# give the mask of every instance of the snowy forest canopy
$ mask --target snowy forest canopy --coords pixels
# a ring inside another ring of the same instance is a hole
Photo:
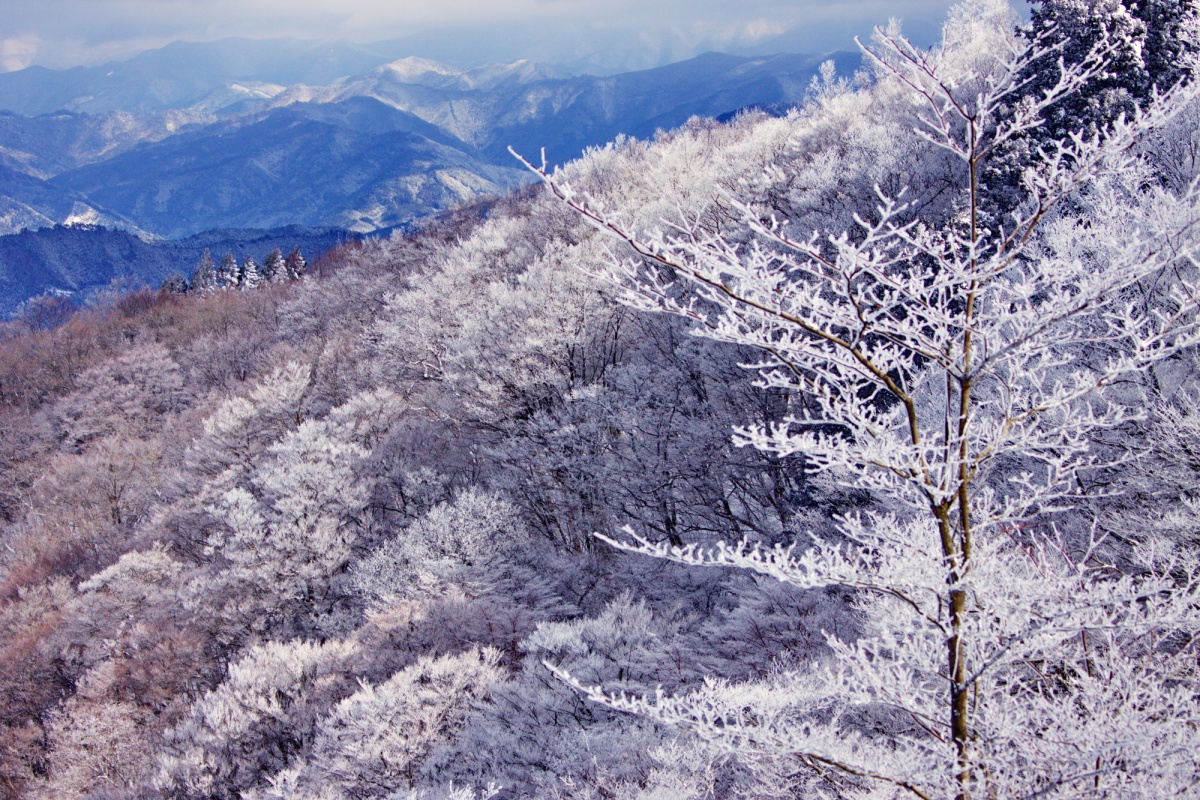
[[[1039,1],[1027,26],[1000,0],[968,0],[951,11],[940,47],[922,52],[889,27],[865,45],[869,70],[852,78],[826,70],[804,106],[781,118],[747,114],[727,124],[698,119],[651,142],[619,140],[549,175],[540,188],[447,214],[417,235],[345,246],[304,279],[190,294],[139,292],[37,331],[10,324],[0,335],[0,791],[5,797],[318,799],[373,798],[1163,797],[1200,795],[1197,552],[1200,394],[1197,390],[1200,100],[1190,82],[1200,41],[1190,2]]]

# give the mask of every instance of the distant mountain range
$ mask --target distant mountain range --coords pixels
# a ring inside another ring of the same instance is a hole
[[[144,234],[174,238],[213,228],[268,228],[296,224],[368,231],[416,220],[475,195],[503,192],[527,179],[506,150],[510,146],[531,155],[544,146],[553,161],[566,161],[621,134],[643,137],[678,126],[694,115],[722,116],[750,107],[781,107],[800,101],[820,64],[831,57],[844,75],[858,67],[858,55],[846,53],[744,57],[712,53],[665,67],[604,77],[568,74],[559,68],[526,62],[462,69],[415,57],[380,63],[385,56],[348,43],[228,40],[202,44],[177,43],[116,64],[57,71],[36,67],[0,75],[0,235],[31,227],[78,221],[115,226]]]
[[[225,40],[207,43],[178,43],[102,67],[53,70],[36,67],[0,74],[0,237],[29,229],[78,224],[124,230],[144,240],[177,239],[214,229],[336,228],[362,233],[408,224],[475,196],[502,193],[530,179],[508,152],[508,146],[534,157],[544,148],[552,162],[562,163],[621,134],[642,138],[677,127],[693,116],[726,117],[748,108],[784,109],[802,100],[821,63],[831,58],[843,76],[860,67],[858,54],[743,56],[713,53],[658,68],[606,76],[574,75],[562,68],[523,61],[463,68],[343,42]],[[100,268],[67,269],[57,256],[34,257],[28,249],[0,264],[0,295],[89,286],[109,274]],[[179,261],[156,250],[147,265]],[[145,267],[147,280],[162,272],[156,265]],[[14,276],[19,263],[31,277]]]

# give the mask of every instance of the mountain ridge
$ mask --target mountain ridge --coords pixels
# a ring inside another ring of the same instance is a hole
[[[358,236],[345,230],[308,228],[294,225],[268,230],[240,229],[209,230],[183,239],[148,241],[124,230],[95,225],[58,225],[0,237],[0,319],[16,311],[25,299],[46,294],[76,298],[81,301],[116,281],[128,289],[144,286],[155,288],[172,273],[190,275],[204,250],[209,249],[218,260],[224,252],[232,252],[240,263],[249,255],[260,261],[275,248],[287,252],[297,246],[312,263],[323,253]]]
[[[572,75],[527,60],[466,69],[415,56],[389,61],[355,77],[341,77],[323,86],[296,84],[247,102],[235,112],[216,113],[211,90],[194,105],[142,114],[117,109],[98,116],[60,109],[34,118],[0,111],[0,163],[39,180],[8,181],[9,215],[0,214],[1,231],[65,221],[71,213],[169,238],[225,227],[269,228],[290,223],[365,231],[409,223],[480,194],[502,193],[529,179],[508,154],[508,147],[530,154],[544,148],[556,164],[622,135],[646,139],[698,115],[724,119],[743,109],[783,109],[802,100],[821,63],[832,59],[841,74],[857,69],[859,57],[849,53],[747,57],[713,52],[675,64],[611,76]],[[232,62],[224,74],[244,76],[248,68]],[[65,209],[65,195],[92,210]],[[177,86],[160,96],[184,97]]]

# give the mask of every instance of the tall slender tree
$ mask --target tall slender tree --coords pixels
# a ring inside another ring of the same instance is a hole
[[[1095,438],[1136,418],[1140,410],[1109,395],[1109,386],[1136,384],[1147,369],[1198,344],[1197,285],[1185,279],[1200,250],[1193,228],[1200,210],[1195,191],[1178,196],[1143,180],[1144,168],[1129,156],[1134,145],[1198,95],[1191,86],[1091,130],[1054,140],[1032,154],[1023,173],[1024,195],[1005,228],[983,222],[980,175],[1000,147],[1043,126],[1043,116],[1106,75],[1119,44],[1103,39],[1078,63],[1051,59],[1058,45],[1016,37],[1012,9],[996,0],[968,0],[953,11],[941,46],[927,53],[895,34],[881,32],[867,55],[884,77],[879,91],[907,93],[919,137],[950,160],[962,212],[946,220],[913,218],[902,200],[882,194],[874,213],[859,215],[857,230],[805,235],[735,199],[748,239],[734,226],[676,225],[669,231],[632,231],[557,176],[538,170],[554,194],[630,250],[609,265],[631,304],[693,318],[704,335],[760,349],[762,384],[793,397],[793,410],[783,424],[739,430],[739,442],[782,456],[803,455],[814,470],[873,493],[875,510],[842,516],[840,536],[784,548],[675,546],[636,536],[609,542],[620,548],[688,564],[744,567],[804,589],[839,585],[855,591],[865,630],[857,640],[828,635],[831,663],[759,684],[713,684],[689,696],[641,698],[585,688],[593,700],[684,726],[736,753],[794,760],[813,782],[845,795],[939,797],[1162,797],[1195,791],[1200,708],[1196,707],[1200,586],[1196,559],[1138,548],[1118,554],[1093,536],[1061,534],[1052,514],[1072,509],[1084,476],[1128,458],[1098,450]],[[1131,300],[1137,284],[1176,269],[1153,304]],[[1025,94],[1029,65],[1053,63],[1039,93]]]
[[[307,264],[297,245],[289,254],[286,259],[284,265],[284,274],[288,280],[296,280],[302,277],[306,273]]]
[[[283,280],[285,276],[284,261],[280,249],[275,248],[265,258],[260,272],[262,281],[265,282],[271,282]]]
[[[220,288],[233,287],[238,287],[240,276],[240,269],[236,259],[232,252],[227,252],[220,263],[217,269],[217,283]]]
[[[190,290],[199,293],[209,293],[215,290],[218,285],[216,266],[209,250],[205,248],[190,280]]]
[[[243,263],[240,271],[238,284],[240,288],[249,290],[257,288],[262,281],[261,275],[258,264],[252,256],[248,256]]]

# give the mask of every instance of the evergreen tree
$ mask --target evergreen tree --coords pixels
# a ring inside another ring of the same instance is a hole
[[[260,270],[260,277],[262,282],[267,282],[280,281],[285,279],[284,260],[279,247],[271,251],[266,257]]]
[[[1194,73],[1194,60],[1198,53],[1198,43],[1196,35],[1197,13],[1195,3],[1190,0],[1142,0],[1135,4],[1131,4],[1131,11],[1145,24],[1146,36],[1142,52],[1145,68],[1152,86],[1162,92],[1192,77]]]
[[[189,289],[187,280],[182,274],[175,272],[165,278],[159,290],[165,293],[178,294],[185,294]]]
[[[285,275],[287,280],[295,280],[303,276],[307,269],[307,263],[302,255],[298,246],[296,246],[287,257],[284,266]]]
[[[1123,114],[1127,117],[1148,105],[1154,96],[1191,77],[1193,60],[1200,50],[1195,32],[1196,14],[1189,0],[1033,0],[1029,26],[1018,32],[1024,44],[1035,51],[1020,76],[1022,88],[1009,103],[1013,110],[1022,102],[1036,102],[1050,88],[1059,73],[1058,62],[1084,77],[1079,90],[1046,107],[1042,115],[1045,123],[1004,144],[984,173],[985,196],[982,210],[984,223],[992,227],[1005,225],[1016,201],[1024,194],[1021,177],[1040,149],[1050,150],[1076,133],[1088,138],[1106,132]]]
[[[234,287],[239,285],[240,274],[240,270],[235,257],[231,252],[227,252],[223,258],[217,271],[217,281],[219,287]]]
[[[1080,68],[1098,48],[1107,51],[1105,68],[1093,74],[1078,93],[1054,105],[1048,114],[1043,138],[1065,135],[1081,129],[1105,130],[1120,113],[1130,113],[1136,108],[1145,108],[1157,89],[1160,94],[1191,77],[1200,45],[1196,37],[1197,12],[1190,0],[1033,0],[1029,28],[1022,33],[1027,42],[1051,45],[1051,50],[1028,64],[1024,75],[1030,80],[1022,96],[1037,97],[1050,83],[1060,56],[1068,68]]]
[[[210,251],[206,248],[203,252],[190,281],[190,288],[192,292],[209,293],[215,290],[218,285],[218,278],[215,264]]]
[[[1030,28],[1024,34],[1030,42],[1050,45],[1048,52],[1028,64],[1024,72],[1029,82],[1024,97],[1039,97],[1058,77],[1056,65],[1060,57],[1068,68],[1088,70],[1090,62],[1107,49],[1107,66],[1087,80],[1082,90],[1052,105],[1045,114],[1045,123],[1035,135],[1039,143],[1062,140],[1071,133],[1082,131],[1089,134],[1104,130],[1121,114],[1130,114],[1149,96],[1152,83],[1144,58],[1147,36],[1146,24],[1135,14],[1136,6],[1132,0],[1041,0],[1033,4]]]
[[[241,268],[239,276],[239,287],[243,289],[255,289],[262,281],[261,274],[257,263],[251,255],[245,261]]]

